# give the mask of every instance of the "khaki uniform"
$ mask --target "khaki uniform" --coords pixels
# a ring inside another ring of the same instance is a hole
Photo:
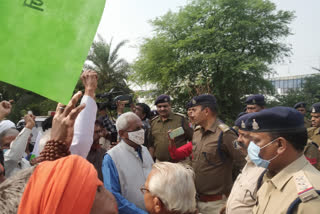
[[[312,125],[310,120],[305,117],[304,116],[304,120],[305,128],[310,128]]]
[[[320,188],[320,172],[313,167],[307,160],[303,154],[302,156],[285,168],[272,178],[268,178],[267,174],[264,175],[264,182],[258,192],[257,197],[257,205],[253,209],[253,214],[285,214],[293,201],[298,197],[299,192],[301,197],[305,194],[311,195],[312,190],[306,192],[302,195],[303,190],[307,190],[309,185],[304,186],[300,184],[306,184],[305,180],[307,179],[314,189],[319,190]],[[299,214],[305,213],[310,214],[315,214],[320,212],[320,198],[318,194],[315,194],[315,197],[305,202],[300,203],[298,207],[294,211]],[[304,173],[304,178],[302,183],[301,181],[301,177],[297,176],[300,173]],[[297,186],[300,186],[298,190]]]
[[[317,146],[309,141],[305,147],[304,152],[304,154],[307,159],[310,163],[312,165],[319,170],[320,170],[320,153]]]
[[[257,167],[248,157],[246,157],[247,163],[237,178],[232,188],[232,190],[228,198],[226,206],[226,214],[244,214],[251,213],[253,207],[256,203],[256,199],[258,180],[260,176],[266,169],[261,167]]]
[[[177,148],[185,144],[192,139],[193,129],[189,127],[187,119],[182,115],[175,113],[170,113],[168,119],[164,121],[161,120],[160,116],[155,117],[151,122],[151,127],[149,137],[149,143],[148,147],[154,147],[154,154],[157,160],[162,161],[172,161],[168,148],[169,144],[168,136],[168,132],[170,129],[172,130],[177,128],[183,126],[185,134],[176,138],[175,139],[175,143]]]
[[[195,174],[195,182],[197,193],[201,196],[223,195],[228,196],[232,187],[232,165],[234,160],[237,160],[239,164],[245,165],[245,160],[243,155],[239,150],[235,150],[233,146],[233,142],[237,137],[234,132],[230,130],[228,126],[217,120],[207,131],[200,127],[196,127],[193,138],[193,157],[192,164]],[[219,213],[220,208],[224,205],[224,200],[216,200],[218,201],[206,202],[199,202],[198,205],[199,210],[202,214],[213,213]],[[218,138],[222,131],[223,135],[221,147],[221,152],[225,155],[225,160],[222,160],[218,150]],[[211,204],[208,209],[202,209],[202,207],[207,207]],[[210,210],[210,207],[215,207],[215,209]],[[219,204],[219,206],[215,205]]]
[[[308,131],[308,138],[312,141],[319,145],[320,147],[320,127],[312,127],[307,129]]]

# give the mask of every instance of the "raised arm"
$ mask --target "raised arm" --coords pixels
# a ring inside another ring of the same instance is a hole
[[[96,118],[97,110],[97,106],[95,100],[95,91],[97,87],[97,72],[90,70],[83,72],[81,76],[82,83],[85,87],[85,93],[81,101],[81,105],[83,102],[86,106],[84,110],[79,114],[75,122],[74,129],[74,134],[72,143],[70,149],[71,154],[76,154],[81,156],[86,159],[93,142],[94,125]]]

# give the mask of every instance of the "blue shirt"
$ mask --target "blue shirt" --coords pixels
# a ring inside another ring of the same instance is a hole
[[[119,214],[135,214],[133,213],[142,214],[147,214],[147,212],[139,208],[134,204],[129,201],[121,195],[121,188],[120,184],[119,177],[116,167],[110,155],[106,154],[103,159],[102,168],[103,180],[105,188],[111,192],[115,197],[117,201]]]

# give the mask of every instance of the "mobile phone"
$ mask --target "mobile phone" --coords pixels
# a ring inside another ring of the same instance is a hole
[[[30,109],[28,112],[29,115],[33,115],[33,113]]]
[[[184,134],[184,129],[182,127],[178,127],[180,128],[177,128],[173,130],[169,133],[170,138],[173,139]]]

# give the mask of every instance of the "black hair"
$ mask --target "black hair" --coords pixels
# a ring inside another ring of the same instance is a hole
[[[294,132],[287,132],[283,131],[279,132],[273,132],[269,133],[269,135],[272,139],[276,139],[277,138],[282,137],[288,141],[294,148],[295,150],[299,151],[303,151],[305,146],[306,146],[308,138],[307,130],[305,129],[301,129],[303,130],[298,130]]]
[[[218,112],[218,108],[217,104],[211,103],[204,103],[206,104],[201,104],[201,110],[206,109],[204,108],[208,108],[212,111],[210,112],[217,113]]]
[[[42,125],[42,129],[44,132],[48,129],[52,128],[52,124],[53,116],[51,116],[49,117],[43,121],[41,127]]]
[[[136,106],[140,106],[142,108],[143,112],[146,116],[146,118],[150,119],[151,115],[151,110],[149,106],[147,104],[143,103],[137,103]]]
[[[100,120],[96,120],[95,123],[95,125],[99,126],[103,128],[104,126],[103,127],[103,122]]]

